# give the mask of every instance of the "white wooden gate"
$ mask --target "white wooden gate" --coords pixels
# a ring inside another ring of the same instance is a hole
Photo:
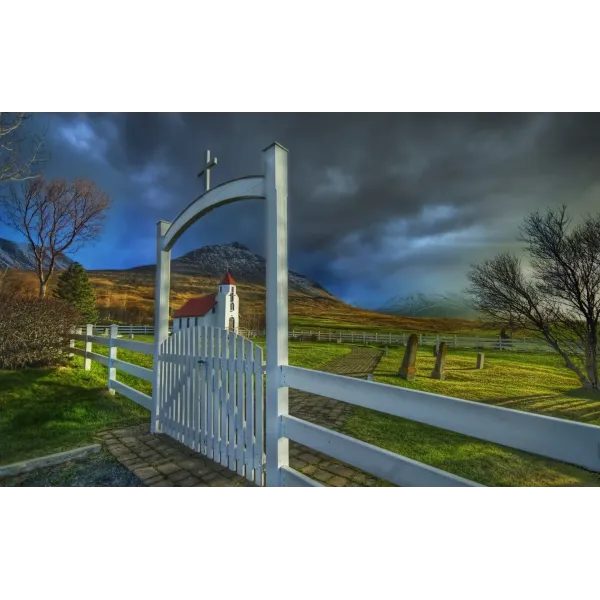
[[[238,334],[214,327],[199,326],[176,331],[161,344],[158,359],[158,381],[160,389],[157,419],[158,429],[192,449],[234,471],[259,485],[264,485],[265,454],[264,449],[264,377],[262,348]]]

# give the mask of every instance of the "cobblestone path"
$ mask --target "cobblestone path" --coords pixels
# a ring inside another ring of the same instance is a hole
[[[250,482],[219,464],[193,451],[166,435],[148,433],[148,424],[135,427],[103,432],[101,436],[109,452],[148,486],[211,487],[255,487]],[[345,487],[372,486],[377,482],[373,477],[327,456],[295,443],[290,442],[290,466],[328,486]],[[331,429],[339,429],[352,410],[350,405],[328,398],[290,389],[290,414],[297,417]],[[367,375],[374,371],[382,355],[382,349],[356,347],[349,354],[331,361],[320,370],[332,373],[366,379]]]

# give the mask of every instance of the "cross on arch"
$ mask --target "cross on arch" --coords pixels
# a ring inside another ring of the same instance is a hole
[[[217,165],[218,160],[215,156],[211,161],[210,150],[206,150],[206,163],[204,167],[198,174],[199,178],[205,175],[206,191],[209,191],[210,187],[210,169]]]

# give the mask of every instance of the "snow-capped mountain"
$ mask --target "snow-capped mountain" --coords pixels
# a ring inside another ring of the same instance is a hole
[[[398,296],[388,301],[383,307],[379,309],[379,312],[401,316],[451,318],[461,318],[470,319],[479,317],[479,313],[470,307],[466,298],[459,294],[435,294],[427,295],[422,293],[418,293],[404,297]]]
[[[33,251],[27,243],[19,243],[0,238],[0,269],[9,268],[23,271],[27,271],[35,269],[35,263]],[[70,258],[62,256],[57,260],[56,269],[65,269],[73,262]]]
[[[266,262],[264,257],[254,253],[247,247],[237,242],[220,245],[205,246],[187,253],[179,258],[171,259],[171,272],[176,273],[219,278],[228,270],[236,281],[265,285]],[[330,293],[317,283],[304,276],[293,271],[289,271],[289,282],[290,288],[315,296],[333,297]],[[130,269],[134,271],[154,269],[154,264]]]

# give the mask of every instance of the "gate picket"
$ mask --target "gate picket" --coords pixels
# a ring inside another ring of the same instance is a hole
[[[255,429],[254,456],[255,476],[254,480],[257,485],[262,486],[264,478],[263,459],[264,461],[264,438],[263,434],[264,430],[264,412],[263,408],[264,388],[263,369],[262,365],[263,361],[263,352],[261,346],[255,346],[254,351],[255,394]]]
[[[214,366],[213,373],[213,396],[212,400],[213,420],[213,460],[220,463],[220,419],[219,400],[220,396],[219,375],[219,368],[221,348],[221,339],[218,330],[214,328],[212,329],[213,343],[213,362]]]
[[[208,456],[207,440],[208,438],[208,416],[207,405],[209,390],[209,378],[208,357],[210,345],[209,343],[207,327],[202,325],[201,332],[201,351],[200,349],[201,358],[205,361],[202,366],[201,408],[201,446],[200,451],[203,455]]]
[[[221,465],[227,467],[227,440],[228,430],[227,426],[228,422],[227,415],[227,398],[228,394],[227,385],[227,371],[226,364],[228,356],[227,331],[220,329],[221,345],[221,352],[219,376],[220,390],[219,398],[220,402],[221,424],[220,428],[221,442],[220,450],[221,454],[220,458]]]
[[[236,393],[237,399],[236,404],[235,427],[235,433],[237,473],[243,476],[245,472],[244,447],[244,416],[245,412],[244,391],[244,341],[242,335],[236,335]]]
[[[244,433],[246,477],[250,480],[254,480],[254,404],[253,400],[255,397],[253,389],[253,361],[254,357],[253,350],[253,343],[249,340],[245,340],[245,354],[246,358],[245,365],[245,390],[246,394],[245,411],[245,429]]]
[[[227,332],[228,346],[227,373],[226,372],[227,382],[227,402],[228,424],[228,439],[227,444],[228,468],[233,471],[237,471],[235,456],[236,445],[235,442],[236,433],[235,429],[236,421],[236,399],[237,401],[235,374],[236,352],[236,335],[232,332]]]
[[[262,349],[234,332],[207,326],[199,326],[179,330],[163,341],[159,349],[158,372],[159,399],[158,414],[158,429],[193,450],[260,485],[264,484],[264,381]]]

